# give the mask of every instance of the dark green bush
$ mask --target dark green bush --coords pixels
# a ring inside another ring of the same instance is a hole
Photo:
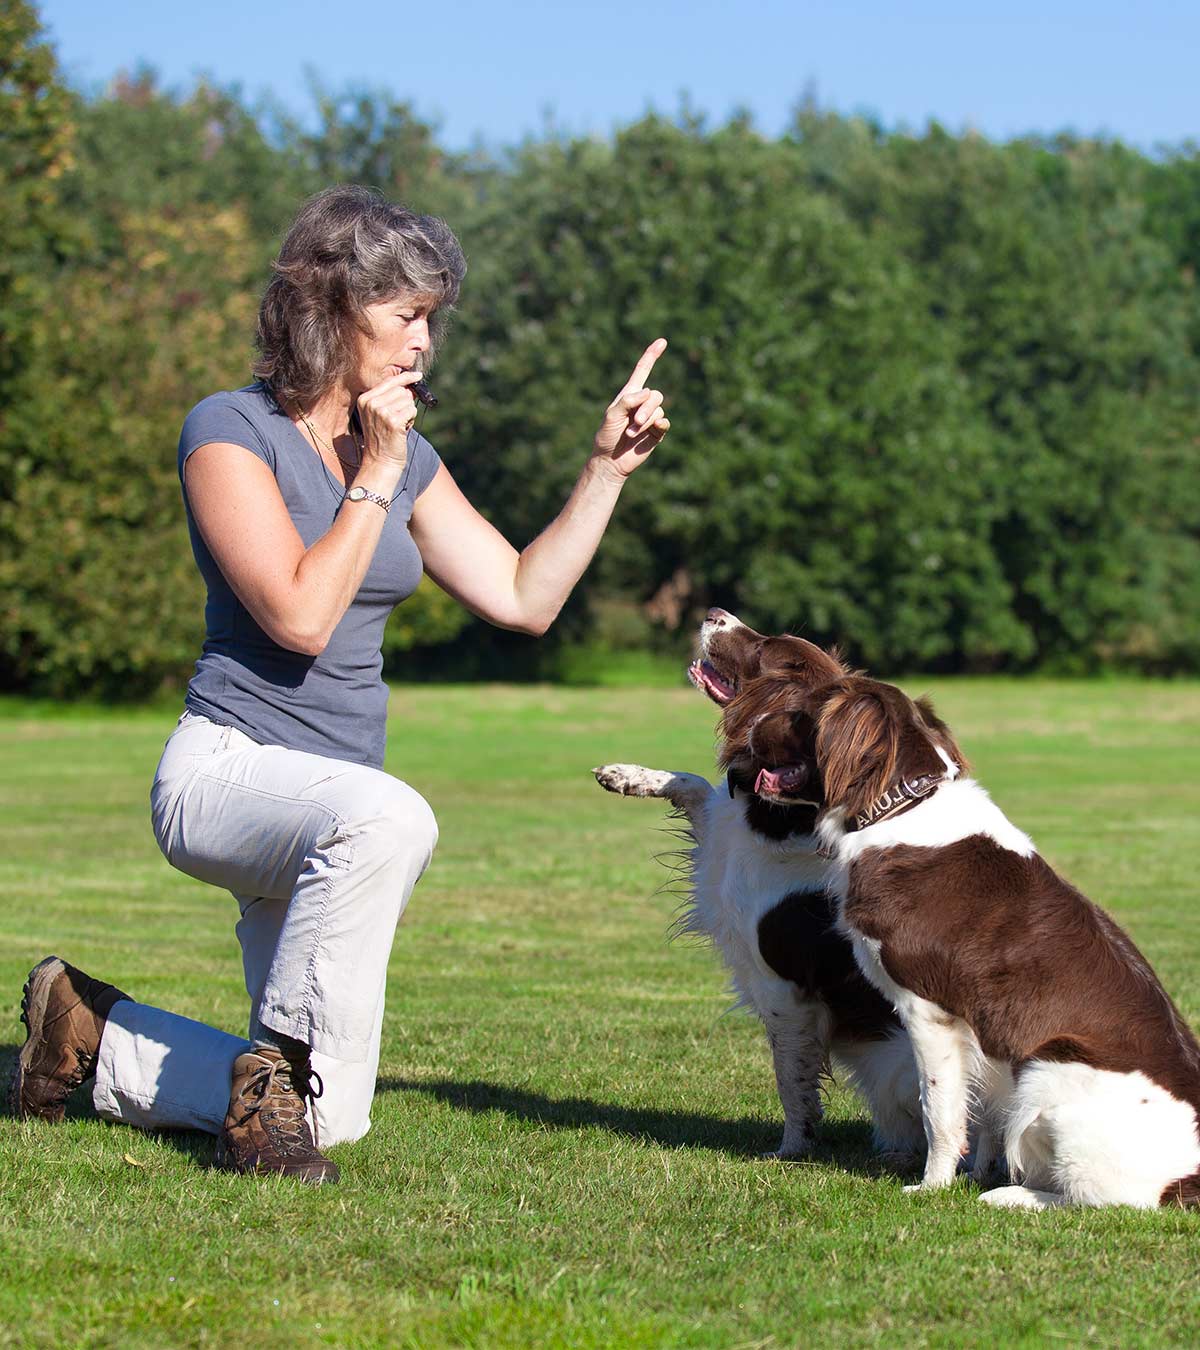
[[[184,530],[174,458],[179,422],[199,397],[246,381],[255,306],[280,229],[306,194],[334,179],[362,180],[452,220],[471,260],[461,307],[436,376],[442,403],[425,428],[472,499],[520,547],[553,517],[585,459],[600,412],[650,338],[672,341],[653,378],[668,392],[673,431],[650,465],[631,480],[595,563],[546,641],[487,631],[429,584],[395,614],[384,645],[389,672],[552,675],[565,669],[555,643],[677,651],[700,612],[720,602],[767,629],[799,629],[880,670],[1194,670],[1200,662],[1200,301],[1200,160],[1192,147],[1152,160],[1118,144],[1054,140],[997,144],[932,128],[916,137],[805,108],[786,137],[765,139],[742,119],[711,131],[691,119],[647,118],[608,141],[543,141],[490,164],[447,156],[406,105],[369,91],[318,92],[316,132],[250,113],[236,95],[203,85],[183,98],[164,94],[146,71],[87,101],[62,86],[31,9],[17,0],[0,14],[0,453],[0,688],[131,697],[186,676],[201,639],[202,601]]]

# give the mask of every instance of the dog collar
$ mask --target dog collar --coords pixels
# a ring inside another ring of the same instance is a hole
[[[901,813],[934,793],[946,779],[940,776],[923,775],[913,779],[904,780],[892,785],[861,812],[856,814],[852,825],[847,822],[846,831],[862,830]]]

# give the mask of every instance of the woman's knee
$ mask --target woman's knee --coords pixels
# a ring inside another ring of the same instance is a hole
[[[431,857],[438,841],[438,825],[431,807],[419,793],[399,780],[391,779],[379,785],[369,802],[365,801],[356,821],[350,822],[351,828],[373,847],[385,851],[398,860],[415,860],[422,870]]]

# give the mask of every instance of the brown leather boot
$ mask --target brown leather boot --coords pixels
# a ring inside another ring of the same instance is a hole
[[[95,980],[53,955],[43,960],[31,971],[23,991],[21,1019],[27,1029],[27,1039],[15,1065],[9,1091],[9,1103],[12,1113],[20,1118],[34,1116],[53,1123],[63,1120],[66,1100],[75,1089],[93,1075],[107,1015],[114,1004],[129,997],[114,986]]]
[[[257,1174],[280,1173],[314,1185],[339,1181],[338,1167],[318,1151],[306,1118],[307,1101],[318,1099],[324,1087],[312,1070],[306,1053],[302,1060],[290,1060],[274,1047],[260,1047],[238,1056],[233,1066],[229,1108],[218,1140],[217,1165],[225,1169]],[[314,1092],[313,1078],[319,1086]]]

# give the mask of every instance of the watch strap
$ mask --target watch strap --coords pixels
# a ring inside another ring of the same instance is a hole
[[[364,488],[356,486],[348,490],[343,501],[370,501],[381,507],[385,513],[389,512],[391,503],[387,497]]]

